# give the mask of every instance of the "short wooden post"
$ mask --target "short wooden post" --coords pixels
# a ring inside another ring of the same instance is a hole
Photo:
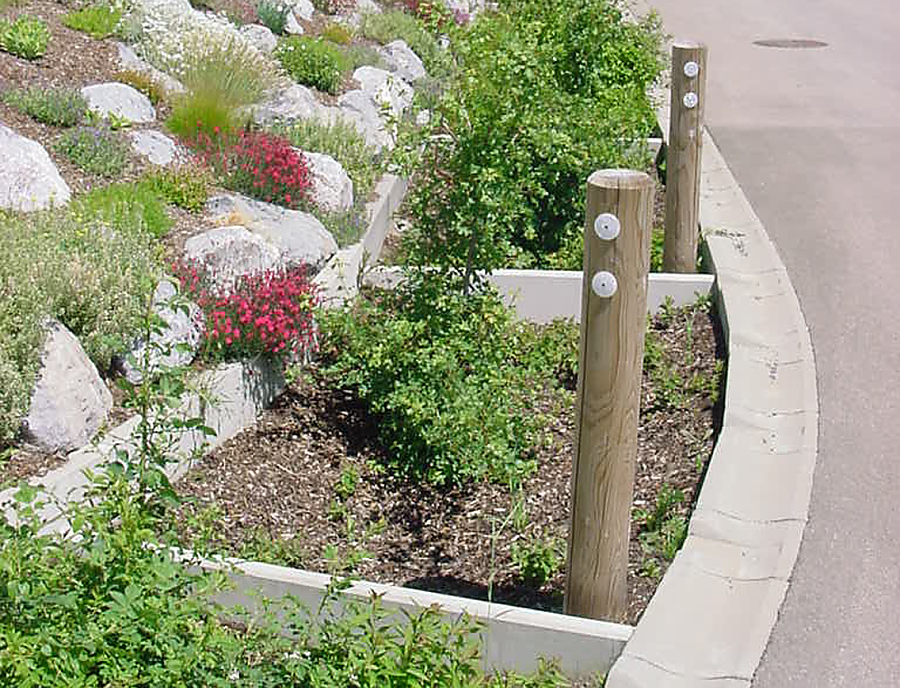
[[[682,42],[673,45],[672,57],[670,128],[666,159],[666,209],[663,265],[666,272],[691,273],[696,272],[697,240],[699,229],[699,189],[706,82],[707,48],[703,44]]]
[[[565,602],[565,613],[614,621],[623,621],[626,612],[629,533],[636,455],[649,263],[649,252],[653,202],[653,183],[646,173],[627,170],[604,170],[593,173],[588,180],[584,242],[581,337],[576,406],[576,436],[571,495],[571,510]]]

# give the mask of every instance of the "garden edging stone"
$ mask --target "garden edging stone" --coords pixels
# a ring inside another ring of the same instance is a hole
[[[729,354],[723,425],[685,541],[605,683],[612,688],[749,688],[785,596],[806,523],[817,451],[818,409],[814,359],[807,326],[783,263],[708,132],[703,132],[700,219],[705,251],[716,275],[718,300]],[[659,117],[664,132],[667,112],[664,108]]]

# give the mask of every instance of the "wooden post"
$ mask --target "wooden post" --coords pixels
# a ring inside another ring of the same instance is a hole
[[[703,120],[706,84],[707,48],[701,44],[684,42],[673,44],[672,54],[670,129],[666,160],[666,204],[663,264],[666,272],[691,273],[696,272],[697,252],[697,240],[699,229],[699,190]]]
[[[637,446],[637,433],[645,330],[650,238],[654,190],[648,174],[627,170],[604,170],[593,173],[588,180],[584,242],[581,337],[576,406],[576,436],[571,495],[571,509],[565,602],[566,613],[621,622],[626,614],[627,592],[626,583],[630,521]]]

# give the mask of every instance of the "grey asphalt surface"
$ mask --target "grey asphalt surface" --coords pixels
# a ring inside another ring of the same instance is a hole
[[[709,46],[706,124],[775,244],[789,272],[810,330],[816,358],[820,410],[819,451],[808,523],[789,591],[752,686],[756,688],[900,687],[900,339],[900,26],[900,0],[639,0],[658,9],[667,31],[676,38],[703,41]],[[829,45],[818,49],[777,49],[754,46],[754,40],[784,38],[817,39]]]

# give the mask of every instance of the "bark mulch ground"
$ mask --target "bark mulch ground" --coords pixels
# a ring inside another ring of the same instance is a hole
[[[378,422],[354,396],[327,383],[313,367],[296,380],[252,428],[205,457],[176,487],[189,501],[176,516],[181,536],[196,545],[198,540],[217,551],[318,571],[330,571],[337,561],[355,563],[355,574],[364,579],[483,599],[512,604],[561,611],[571,478],[574,389],[547,387],[535,412],[542,420],[544,438],[536,450],[538,468],[517,492],[488,481],[450,490],[397,481],[379,469],[386,455],[378,439]],[[712,450],[720,415],[714,383],[723,353],[718,323],[705,309],[674,311],[653,321],[651,329],[663,352],[664,373],[644,374],[634,506],[650,510],[664,487],[682,491],[686,497],[671,514],[687,517]],[[658,552],[647,552],[641,543],[641,522],[635,518],[631,532],[628,623],[637,623],[668,563]],[[540,586],[523,579],[514,552],[536,544],[550,551],[539,562],[557,561],[549,579]]]

